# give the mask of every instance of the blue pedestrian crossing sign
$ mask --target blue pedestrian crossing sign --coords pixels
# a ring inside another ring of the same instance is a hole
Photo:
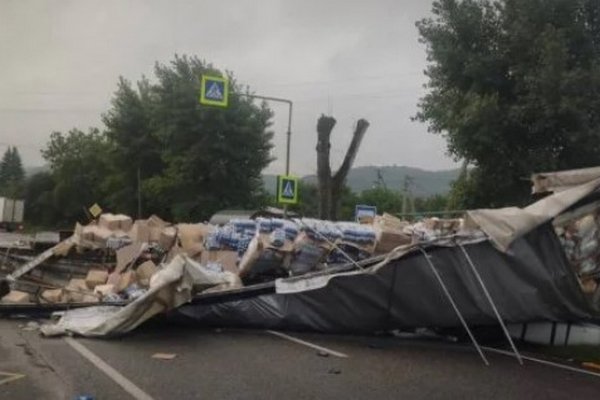
[[[277,202],[283,204],[297,204],[298,200],[298,178],[292,176],[278,175],[277,180]]]
[[[227,79],[221,77],[202,75],[201,80],[200,103],[204,105],[227,107],[228,105],[228,94],[229,84]]]

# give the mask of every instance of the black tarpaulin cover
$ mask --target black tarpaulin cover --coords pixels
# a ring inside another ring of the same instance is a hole
[[[377,268],[372,267],[362,271],[336,274],[328,278],[326,284],[293,292],[266,294],[241,300],[209,304],[187,304],[174,311],[177,316],[204,326],[245,327],[272,329],[306,330],[326,332],[351,332],[364,333],[382,330],[415,327],[448,327],[459,326],[459,321],[422,253],[416,250]],[[593,319],[596,314],[589,305],[566,258],[550,223],[545,223],[513,241],[508,251],[502,252],[488,240],[464,245],[489,291],[501,315],[506,322],[522,322],[539,320],[566,321]],[[483,293],[460,248],[455,246],[425,248],[463,315],[469,324],[483,325],[496,323],[493,312]]]

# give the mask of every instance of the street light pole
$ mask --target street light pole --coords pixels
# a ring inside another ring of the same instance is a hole
[[[291,130],[292,116],[293,102],[288,99],[274,97],[249,94],[238,94],[242,96],[270,101],[278,102],[287,104],[289,109],[288,118],[287,136],[286,149],[286,157],[285,174],[289,176],[290,168],[290,162],[291,140]]]

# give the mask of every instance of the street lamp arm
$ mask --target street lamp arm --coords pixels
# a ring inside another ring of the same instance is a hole
[[[269,101],[282,102],[287,104],[291,106],[293,103],[291,100],[282,98],[267,96],[266,96],[251,94],[238,93],[239,96],[242,96],[252,98],[261,99]]]

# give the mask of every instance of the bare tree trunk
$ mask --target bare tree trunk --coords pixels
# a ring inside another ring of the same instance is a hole
[[[331,188],[332,192],[331,197],[331,209],[330,216],[332,220],[337,220],[341,204],[341,197],[343,188],[347,175],[353,164],[364,136],[370,124],[364,119],[360,119],[358,122],[354,131],[352,140],[349,146],[342,164],[338,170],[332,178]]]
[[[337,220],[339,212],[343,187],[348,173],[351,168],[363,138],[369,126],[368,121],[360,118],[353,133],[352,141],[349,146],[342,164],[337,172],[332,177],[330,163],[330,137],[336,121],[333,117],[328,117],[323,115],[318,119],[317,130],[318,135],[317,152],[317,171],[319,194],[319,218],[324,219]]]
[[[319,119],[317,125],[318,140],[316,149],[317,151],[317,170],[319,197],[319,218],[324,219],[330,219],[332,184],[330,161],[330,135],[337,121],[332,117],[322,115]]]

